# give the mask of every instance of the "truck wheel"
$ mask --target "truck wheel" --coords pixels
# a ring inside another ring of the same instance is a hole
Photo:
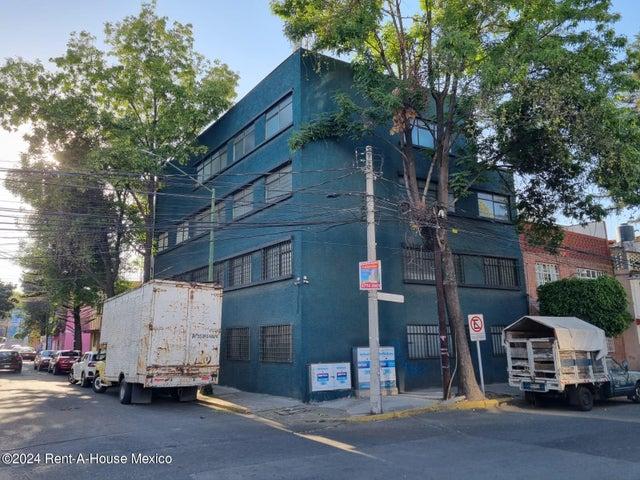
[[[576,394],[578,410],[583,411],[591,411],[593,407],[594,401],[594,397],[592,391],[587,387],[582,385],[577,388]]]
[[[89,386],[89,382],[86,378],[85,376],[85,372],[82,372],[81,375],[80,386],[84,388],[86,388]]]
[[[68,380],[70,384],[75,384],[76,382],[75,377],[74,379],[73,371],[70,371],[68,376]]]
[[[94,392],[99,393],[103,393],[106,391],[107,387],[103,385],[101,380],[99,376],[95,377],[93,383],[92,388]]]
[[[195,401],[197,397],[197,387],[180,387],[176,389],[176,397],[179,402],[186,402]]]
[[[534,392],[525,391],[524,396],[525,402],[530,405],[536,407],[539,402],[539,400]]]
[[[640,403],[640,381],[636,383],[634,393],[628,398],[635,403]]]
[[[130,404],[132,395],[132,384],[123,380],[119,384],[119,399],[121,404]]]

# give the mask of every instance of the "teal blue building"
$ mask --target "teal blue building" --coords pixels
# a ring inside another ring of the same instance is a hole
[[[334,93],[352,91],[352,73],[348,64],[297,50],[224,115],[199,135],[208,152],[183,168],[215,190],[215,280],[224,286],[221,383],[246,390],[308,399],[323,398],[333,394],[312,394],[309,385],[309,365],[316,363],[352,362],[352,348],[368,344],[367,297],[358,287],[358,262],[366,259],[366,237],[364,215],[364,176],[357,163],[356,151],[373,144],[381,176],[376,182],[378,256],[382,262],[384,291],[405,295],[405,304],[380,302],[380,344],[395,347],[398,388],[402,391],[440,385],[440,375],[433,259],[403,222],[402,163],[391,145],[379,139],[320,141],[292,153],[288,146],[289,137],[302,125],[335,108]],[[456,258],[463,313],[484,313],[488,340],[481,345],[486,383],[506,380],[506,363],[500,341],[499,329],[527,313],[521,253],[513,220],[513,199],[509,193],[509,180],[498,175],[476,186],[450,209],[452,245]],[[155,277],[195,281],[207,281],[211,194],[188,179],[168,170],[167,185],[158,196],[156,230],[159,251],[155,259]],[[426,129],[416,128],[415,141],[427,149],[431,142]]]

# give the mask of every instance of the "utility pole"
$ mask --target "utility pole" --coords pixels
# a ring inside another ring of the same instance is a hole
[[[441,372],[443,392],[443,399],[446,400],[450,397],[450,386],[451,380],[449,351],[446,313],[444,301],[444,291],[442,265],[442,257],[436,233],[437,225],[433,230],[435,277],[437,300],[438,323],[440,355],[441,361]]]
[[[374,290],[368,290],[368,315],[369,337],[370,365],[370,407],[372,415],[382,413],[382,404],[380,378],[379,337],[378,292]],[[366,146],[365,155],[366,203],[367,239],[367,259],[369,262],[377,260],[376,247],[375,214],[373,157],[373,150],[371,146]]]

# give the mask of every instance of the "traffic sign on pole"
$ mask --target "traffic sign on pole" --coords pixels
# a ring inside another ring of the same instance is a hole
[[[471,341],[486,341],[486,335],[483,314],[472,314],[468,316],[468,321],[470,336]]]
[[[477,357],[482,391],[485,392],[485,388],[484,381],[480,342],[486,340],[485,324],[483,314],[468,314],[468,320],[470,339],[476,343]]]

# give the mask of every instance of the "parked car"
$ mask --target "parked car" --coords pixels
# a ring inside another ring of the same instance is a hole
[[[42,350],[37,352],[34,360],[34,370],[42,371],[44,369],[48,369],[49,364],[51,359],[55,352],[54,350]]]
[[[10,370],[16,373],[21,373],[22,369],[22,359],[19,353],[13,350],[8,350],[0,350],[0,370]]]
[[[104,379],[106,353],[104,349],[102,349],[97,352],[94,379],[92,385],[94,392],[99,393],[104,393],[108,387],[112,385],[111,383]]]
[[[73,384],[78,383],[83,387],[88,387],[94,379],[95,375],[98,352],[91,351],[83,354],[83,356],[78,361],[73,364],[69,373],[69,383]]]
[[[36,354],[35,350],[31,347],[25,346],[27,347],[21,347],[19,351],[20,354],[23,360],[29,360],[33,361],[35,358]]]
[[[56,352],[49,362],[48,371],[56,375],[62,373],[68,373],[71,369],[73,364],[78,360],[81,355],[80,351],[74,350],[61,350]]]

